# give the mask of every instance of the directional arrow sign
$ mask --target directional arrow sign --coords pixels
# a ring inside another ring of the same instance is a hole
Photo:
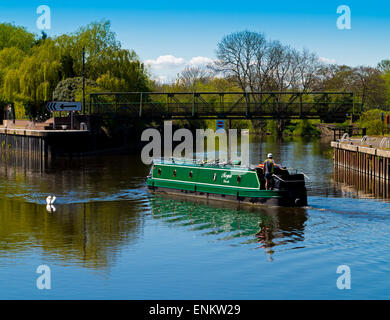
[[[54,101],[56,102],[51,102],[47,103],[46,107],[49,112],[60,111],[81,111],[82,107],[82,106],[81,102],[64,102]]]

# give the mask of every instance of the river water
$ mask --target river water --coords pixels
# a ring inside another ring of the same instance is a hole
[[[279,141],[270,138],[251,144],[251,163],[261,162],[268,152],[272,152],[277,162],[304,171],[311,180],[307,180],[309,207],[301,209],[267,208],[251,211],[233,207],[223,207],[150,195],[145,188],[145,179],[150,167],[141,164],[139,156],[116,156],[56,161],[42,171],[32,164],[2,156],[0,169],[0,299],[274,299],[356,299],[390,298],[390,206],[387,186],[376,181],[367,181],[342,170],[334,170],[329,141],[294,139]],[[38,278],[37,267],[46,264],[51,270],[51,290],[38,290],[36,283]],[[337,278],[348,274],[336,272],[340,265],[349,266],[352,288],[342,290],[337,287]],[[56,194],[55,212],[46,211],[46,196]]]

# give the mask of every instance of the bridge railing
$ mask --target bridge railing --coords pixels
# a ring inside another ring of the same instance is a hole
[[[345,119],[347,115],[355,112],[354,105],[353,93],[343,92],[266,92],[256,93],[234,92],[202,92],[196,93],[178,92],[172,93],[142,92],[133,93],[95,93],[90,95],[90,106],[86,113],[108,115],[125,115],[131,117],[158,119],[181,118],[253,118],[257,119],[266,118],[319,118],[324,119],[331,118]]]

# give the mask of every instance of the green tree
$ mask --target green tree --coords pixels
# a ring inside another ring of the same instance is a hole
[[[15,47],[25,52],[27,52],[34,46],[35,42],[35,35],[27,31],[24,27],[16,26],[12,24],[8,23],[0,23],[0,49]]]
[[[69,90],[71,93],[67,100],[77,99],[81,80],[74,79],[81,76],[82,70],[82,53],[84,48],[86,61],[85,67],[88,91],[149,91],[150,82],[148,73],[134,51],[122,49],[120,44],[111,28],[109,20],[91,23],[72,34],[67,34],[54,38],[49,38],[45,32],[39,37],[26,31],[24,27],[18,27],[11,24],[0,24],[0,99],[6,101],[15,102],[17,116],[38,114],[40,110],[44,110],[44,102],[53,99],[53,93],[59,82],[66,79],[72,79],[69,83],[79,82],[75,87],[71,85]],[[59,92],[55,93],[56,98],[66,96],[64,87],[60,85]]]
[[[381,114],[383,113],[386,115],[390,114],[390,112],[387,112],[383,110],[377,109],[373,109],[367,111],[363,113],[359,121],[360,126],[367,129],[367,134],[370,135],[381,135],[382,133],[382,127]],[[389,128],[385,125],[384,124],[385,133],[388,134],[389,132]]]

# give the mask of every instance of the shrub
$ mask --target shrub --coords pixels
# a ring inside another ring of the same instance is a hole
[[[301,120],[300,122],[299,120],[294,131],[293,132],[294,135],[299,136],[318,136],[320,135],[320,131],[308,120]]]
[[[382,127],[381,114],[383,113],[386,115],[390,115],[390,112],[388,112],[378,109],[373,109],[367,111],[363,113],[359,121],[359,125],[363,128],[367,128],[367,134],[370,135],[381,135],[382,133]],[[384,126],[385,130],[385,134],[389,134],[389,129],[386,125]]]

